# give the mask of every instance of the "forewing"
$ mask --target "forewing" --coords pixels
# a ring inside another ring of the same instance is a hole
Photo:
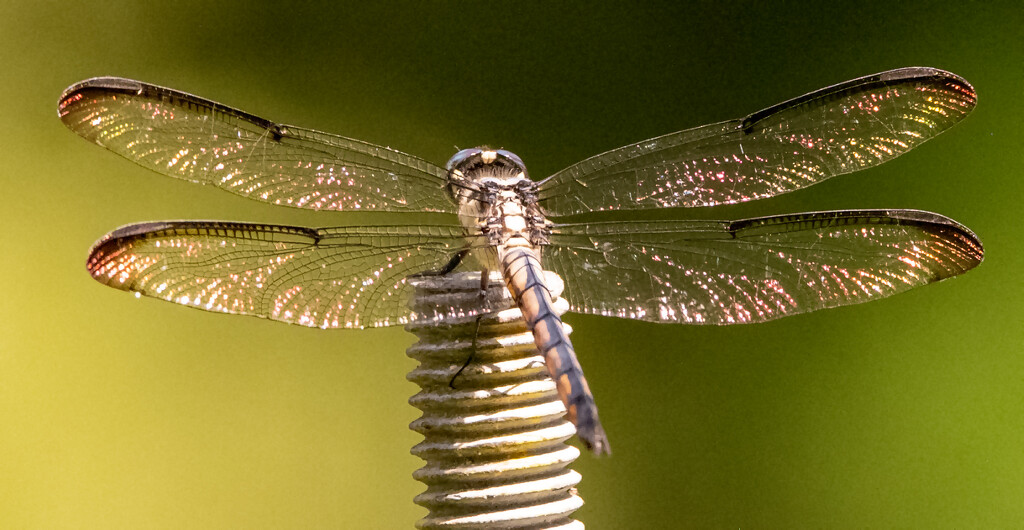
[[[64,123],[78,134],[134,162],[165,175],[202,184],[210,184],[239,195],[266,202],[316,210],[365,210],[455,212],[444,191],[445,170],[418,158],[388,148],[321,132],[277,123],[190,94],[129,79],[107,77],[89,79],[66,89],[59,102],[59,114]]]
[[[141,223],[119,229],[102,238],[91,251],[86,267],[95,279],[110,286],[210,311],[250,315],[311,327],[340,328],[396,325],[476,312],[485,308],[440,308],[430,314],[414,314],[409,307],[414,274],[441,269],[453,255],[469,243],[456,226],[384,226],[313,229],[297,227],[211,221]]]
[[[593,157],[562,170],[541,183],[540,204],[548,215],[560,216],[607,210],[710,206],[766,198],[809,186],[831,177],[877,165],[901,155],[945,130],[966,116],[976,104],[976,95],[970,84],[954,74],[931,68],[905,68],[860,78],[813,92],[739,119],[674,133],[619,148]]]
[[[706,221],[667,221],[557,225],[549,246],[544,248],[544,265],[565,279],[565,296],[574,311],[650,321],[701,324],[756,323],[805,312],[874,300],[963,273],[982,262],[983,248],[973,232],[952,220],[934,213],[911,210],[863,210],[796,214],[728,222]]]

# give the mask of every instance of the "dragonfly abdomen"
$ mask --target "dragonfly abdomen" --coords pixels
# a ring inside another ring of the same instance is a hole
[[[610,446],[599,419],[596,404],[568,336],[558,315],[554,310],[551,295],[544,281],[544,275],[536,253],[531,247],[515,246],[499,252],[503,275],[528,327],[534,335],[535,343],[544,356],[549,373],[556,385],[559,396],[566,408],[568,417],[577,428],[577,434],[587,447],[596,454],[610,454]]]

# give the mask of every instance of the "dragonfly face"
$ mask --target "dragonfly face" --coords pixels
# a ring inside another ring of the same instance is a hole
[[[368,210],[446,214],[437,224],[316,228],[209,221],[142,223],[115,230],[96,243],[86,264],[92,276],[107,285],[211,311],[251,315],[290,323],[327,328],[382,326],[467,315],[465,307],[442,307],[418,314],[409,307],[413,279],[424,272],[459,267],[500,270],[523,312],[582,439],[598,453],[608,447],[574,350],[551,311],[539,264],[563,277],[570,310],[653,322],[699,324],[757,323],[810,311],[871,301],[966,272],[982,261],[982,245],[968,228],[942,215],[914,210],[851,210],[803,213],[732,221],[659,220],[576,223],[557,222],[559,217],[613,210],[672,209],[734,203],[770,197],[884,163],[911,150],[964,118],[977,103],[973,88],[957,75],[930,68],[903,68],[839,83],[737,119],[647,139],[583,160],[536,183],[530,180],[521,159],[510,151],[476,148],[459,151],[444,168],[418,158],[365,142],[275,122],[186,93],[122,78],[94,78],[67,88],[59,103],[60,118],[76,133],[154,171],[273,204],[324,211]],[[469,314],[490,311],[483,303]]]
[[[505,244],[512,238],[523,238],[535,245],[544,244],[550,227],[537,203],[537,184],[529,178],[524,164],[518,156],[506,150],[493,150],[483,147],[459,151],[447,164],[448,176],[447,191],[458,206],[458,213],[468,234],[484,233],[494,247]]]

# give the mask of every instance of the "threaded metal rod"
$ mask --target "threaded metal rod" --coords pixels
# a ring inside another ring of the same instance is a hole
[[[533,339],[499,275],[491,275],[487,298],[502,299],[506,309],[477,317],[459,317],[438,322],[410,324],[405,328],[420,338],[406,353],[421,363],[407,377],[422,388],[409,402],[424,413],[409,426],[426,438],[411,451],[427,463],[413,475],[428,488],[414,500],[431,512],[417,523],[417,528],[500,529],[583,529],[583,524],[570,518],[583,502],[574,489],[582,477],[568,467],[579,455],[579,450],[565,443],[576,431],[564,417],[565,411]],[[480,307],[480,273],[465,273],[417,280],[414,308],[424,314],[429,307]],[[563,284],[557,276],[547,272],[553,298],[561,294]],[[555,298],[555,308],[560,316],[569,306],[563,299]]]

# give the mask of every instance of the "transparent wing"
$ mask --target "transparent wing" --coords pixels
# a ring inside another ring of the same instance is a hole
[[[251,315],[306,326],[328,328],[400,325],[408,322],[478,313],[488,308],[451,307],[429,314],[414,314],[409,305],[416,273],[439,270],[468,243],[458,227],[438,226],[380,226],[313,229],[309,228],[210,221],[140,223],[116,230],[99,241],[92,250],[86,266],[95,279],[106,285],[210,311]]]
[[[455,212],[444,191],[446,171],[423,160],[384,147],[308,129],[279,124],[212,101],[174,90],[124,78],[92,78],[67,88],[59,102],[59,117],[72,131],[140,165],[172,177],[214,186],[246,197],[270,203],[317,210],[366,210]]]
[[[965,117],[975,107],[976,95],[970,84],[954,74],[930,68],[905,68],[860,78],[813,92],[739,119],[674,133],[619,148],[593,157],[562,170],[540,184],[540,203],[547,214],[557,216],[604,210],[707,206],[766,198],[812,185],[831,177],[874,166],[895,158],[933,137]]]
[[[809,311],[875,300],[962,273],[978,265],[984,256],[981,244],[971,231],[952,220],[933,213],[911,210],[865,210],[806,213],[727,222],[711,221],[666,221],[557,225],[549,246],[544,247],[544,265],[565,279],[565,296],[574,311],[658,322],[705,324],[755,323]]]

